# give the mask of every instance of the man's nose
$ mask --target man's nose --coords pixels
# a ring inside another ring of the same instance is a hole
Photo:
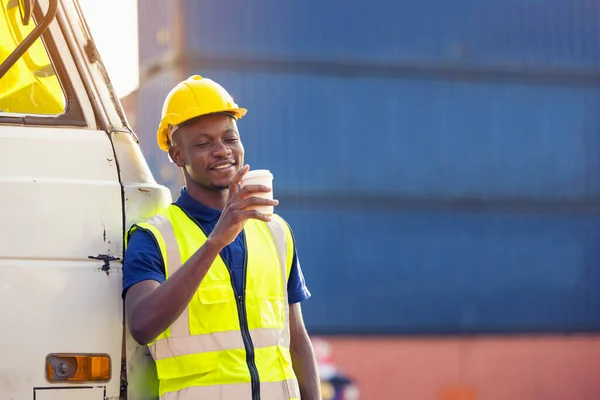
[[[215,143],[213,150],[212,155],[217,158],[220,157],[224,157],[228,156],[231,152],[231,150],[229,146],[228,146],[223,142],[220,141]]]

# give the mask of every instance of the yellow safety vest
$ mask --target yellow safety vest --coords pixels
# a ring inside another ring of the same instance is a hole
[[[276,215],[270,223],[249,219],[243,229],[246,243],[245,290],[244,296],[236,296],[231,275],[220,255],[216,258],[188,306],[178,319],[148,347],[156,363],[161,400],[233,399],[237,400],[256,399],[267,400],[300,399],[299,387],[292,366],[290,351],[289,311],[287,291],[287,283],[293,258],[293,239],[288,225]],[[134,225],[128,233],[127,239],[135,229],[143,229],[154,235],[164,261],[166,278],[173,274],[207,241],[207,235],[179,206],[171,205],[145,222]]]

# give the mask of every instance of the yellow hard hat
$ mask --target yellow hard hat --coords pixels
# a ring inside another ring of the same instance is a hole
[[[176,85],[167,96],[164,103],[162,111],[161,120],[157,133],[157,140],[159,148],[167,152],[170,144],[173,129],[186,121],[199,116],[216,113],[230,113],[237,119],[243,117],[248,111],[243,108],[239,108],[231,96],[221,85],[210,79],[204,78],[198,75],[194,75]]]

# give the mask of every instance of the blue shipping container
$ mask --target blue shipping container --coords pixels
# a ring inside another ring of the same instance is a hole
[[[290,0],[254,0],[250,5],[242,0],[224,0],[217,2],[202,2],[194,0],[185,0],[186,50],[202,58],[218,57],[240,59],[290,60],[340,63],[361,61],[370,64],[416,62],[504,67],[529,66],[583,69],[600,67],[600,3],[596,0],[395,0],[349,0]]]
[[[257,0],[250,6],[238,0],[225,0],[217,4],[185,0],[185,46],[184,75],[200,74],[222,83],[249,113],[238,123],[251,167],[272,169],[279,211],[293,226],[304,273],[314,297],[305,306],[306,321],[312,333],[441,333],[600,330],[599,220],[600,210],[599,106],[600,102],[600,3],[590,0],[491,0],[366,2]],[[180,76],[169,70],[141,81],[137,121],[143,149],[158,180],[178,192],[181,176],[154,143],[163,98]]]
[[[184,185],[181,172],[169,159],[166,153],[159,149],[157,145],[156,134],[160,120],[163,103],[166,96],[173,86],[178,82],[175,73],[168,72],[154,77],[142,84],[138,90],[136,111],[137,115],[137,125],[135,128],[139,138],[142,151],[156,180],[160,183],[170,188],[174,199],[178,196],[180,187]]]
[[[195,71],[220,82],[231,90],[248,112],[240,124],[249,160],[257,167],[265,166],[275,170],[279,189],[285,192],[348,195],[367,193],[383,196],[492,198],[559,199],[598,196],[600,186],[597,149],[600,95],[598,88],[581,88],[495,84],[472,84],[404,79],[344,78],[296,74],[238,73],[204,69]]]
[[[176,6],[177,1],[168,0],[138,0],[138,35],[139,45],[138,56],[142,74],[147,73],[145,70],[151,65],[160,65],[160,61],[168,61],[168,58],[172,56],[180,41],[180,34],[182,26],[183,15],[179,12]],[[146,78],[143,75],[142,80]]]
[[[313,297],[303,307],[311,332],[332,334],[455,333],[550,331],[565,332],[600,328],[599,218],[578,215],[474,213],[470,212],[408,211],[294,208],[282,201],[278,211],[293,227],[298,246],[298,253]]]

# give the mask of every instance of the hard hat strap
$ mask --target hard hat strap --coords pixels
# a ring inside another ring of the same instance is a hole
[[[168,144],[171,145],[173,144],[172,139],[173,135],[179,128],[179,126],[177,125],[168,125],[168,134],[167,141],[168,139]]]

